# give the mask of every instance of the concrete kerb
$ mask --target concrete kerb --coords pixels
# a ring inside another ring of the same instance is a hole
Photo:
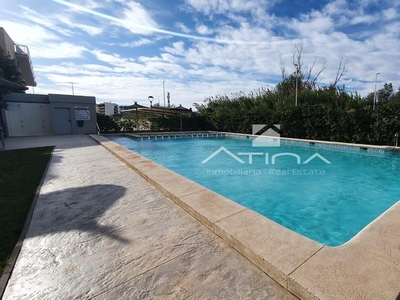
[[[400,227],[400,202],[394,205],[343,246],[328,247],[306,238],[246,208],[240,209],[233,208],[226,216],[218,215],[218,205],[207,201],[206,192],[215,193],[167,169],[136,154],[129,156],[131,151],[116,144],[101,136],[92,136],[92,138],[138,173],[162,193],[180,206],[272,278],[297,297],[308,299],[376,299],[379,294],[381,299],[395,299],[400,290],[393,282],[400,282],[400,263],[400,253],[398,249],[399,236],[392,232]],[[158,176],[158,172],[173,174],[173,180],[163,179],[169,176]],[[225,204],[225,200],[232,201],[217,194],[215,200]],[[193,185],[194,191],[182,189],[182,186]]]
[[[2,298],[15,265],[17,259],[19,255],[21,248],[29,227],[37,202],[43,183],[51,163],[53,156],[55,146],[53,146],[49,160],[46,167],[36,191],[26,218],[24,224],[23,228],[19,236],[16,244],[9,258],[5,267],[4,266],[3,272],[0,278],[0,299]]]
[[[287,236],[294,237],[294,240],[289,239],[282,243],[280,234],[273,234],[271,241],[264,240],[260,241],[256,240],[258,237],[252,240],[248,232],[236,232],[241,228],[232,229],[230,222],[236,223],[235,217],[242,212],[251,212],[253,218],[260,220],[267,220],[266,218],[230,200],[159,165],[144,158],[142,159],[153,164],[153,168],[161,171],[168,170],[171,174],[175,174],[181,178],[185,184],[193,184],[199,189],[191,193],[183,194],[178,196],[175,189],[167,186],[168,182],[155,180],[148,174],[149,170],[140,170],[135,164],[124,158],[127,154],[120,153],[130,151],[124,148],[102,136],[90,135],[93,139],[145,179],[163,194],[172,200],[201,223],[212,231],[264,272],[285,288],[288,289],[288,275],[306,261],[316,252],[324,246],[287,229],[280,225],[272,221],[268,220],[268,225],[273,227],[273,231],[284,232],[283,236]],[[201,193],[206,191],[216,197],[215,201],[221,201],[231,207],[231,211],[221,218],[216,217],[214,209],[206,208],[200,209],[194,206],[194,202],[186,201],[191,197],[201,197]],[[269,259],[253,249],[264,245],[268,250],[278,244],[282,251],[278,255],[281,261],[291,261],[290,266],[286,266],[286,270],[282,270]],[[288,257],[287,253],[293,253],[293,249],[300,249],[299,253],[294,260]],[[297,296],[309,295],[308,290],[298,291]],[[250,241],[254,247],[243,241]],[[300,239],[303,245],[297,245]],[[223,226],[224,222],[230,226]],[[135,159],[135,163],[141,160]],[[242,235],[238,239],[237,235]],[[250,231],[254,229],[250,227]]]

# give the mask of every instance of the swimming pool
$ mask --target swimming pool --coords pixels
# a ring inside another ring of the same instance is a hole
[[[350,239],[369,223],[400,199],[400,187],[397,173],[400,169],[400,159],[394,152],[371,151],[358,148],[333,146],[303,142],[281,141],[281,147],[252,147],[252,139],[229,137],[208,138],[156,139],[143,140],[126,137],[109,137],[113,141],[221,194],[265,216],[286,227],[325,245],[334,246],[341,245]]]

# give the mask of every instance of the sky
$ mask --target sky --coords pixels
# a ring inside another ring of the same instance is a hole
[[[303,66],[305,70],[315,62],[314,70],[319,72],[325,61],[326,65],[319,85],[327,85],[334,82],[341,56],[346,60],[346,73],[338,84],[348,92],[357,92],[364,96],[374,91],[376,78],[378,89],[386,82],[391,82],[396,90],[400,84],[399,74],[400,64],[400,1],[378,0],[327,1],[323,0],[124,0],[0,0],[0,24],[17,44],[28,45],[38,87],[28,89],[27,93],[44,94],[52,93],[71,94],[73,85],[75,95],[95,96],[97,103],[114,102],[120,105],[131,105],[136,101],[140,104],[149,106],[148,96],[154,96],[154,102],[164,106],[164,94],[170,93],[171,104],[190,108],[195,103],[202,103],[206,97],[241,92],[247,93],[262,87],[273,88],[282,78],[280,62],[284,62],[287,73],[295,73],[292,58],[296,45],[303,44]]]

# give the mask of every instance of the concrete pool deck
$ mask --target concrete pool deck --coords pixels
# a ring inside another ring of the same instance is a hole
[[[26,148],[56,145],[41,189],[28,231],[23,242],[22,247],[2,299],[191,299],[277,299],[295,300],[294,296],[169,199],[156,190],[144,179],[87,136],[54,136],[31,138],[11,138],[6,140],[6,149]],[[108,145],[126,157],[135,155],[112,143]],[[194,191],[184,186],[177,193],[180,197],[189,196]],[[224,207],[215,207],[219,214],[224,215]],[[142,168],[148,164],[144,160]]]
[[[400,202],[398,202],[365,228],[350,241],[340,247],[328,247],[306,238],[281,226],[274,222],[175,173],[103,137],[91,136],[100,144],[144,178],[165,195],[174,201],[266,273],[295,295],[303,299],[397,299],[400,289]]]

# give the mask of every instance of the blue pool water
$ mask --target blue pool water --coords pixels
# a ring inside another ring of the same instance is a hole
[[[252,139],[226,137],[220,138],[200,138],[136,140],[128,137],[111,137],[113,141],[178,173],[267,217],[288,228],[325,245],[334,246],[340,245],[348,241],[367,225],[400,199],[400,186],[399,182],[400,158],[396,153],[387,152],[369,151],[357,148],[344,148],[281,141],[281,147],[252,147]],[[215,154],[223,146],[229,153],[225,151]],[[306,162],[317,153],[321,156]],[[287,153],[282,156],[273,156],[281,153]]]

